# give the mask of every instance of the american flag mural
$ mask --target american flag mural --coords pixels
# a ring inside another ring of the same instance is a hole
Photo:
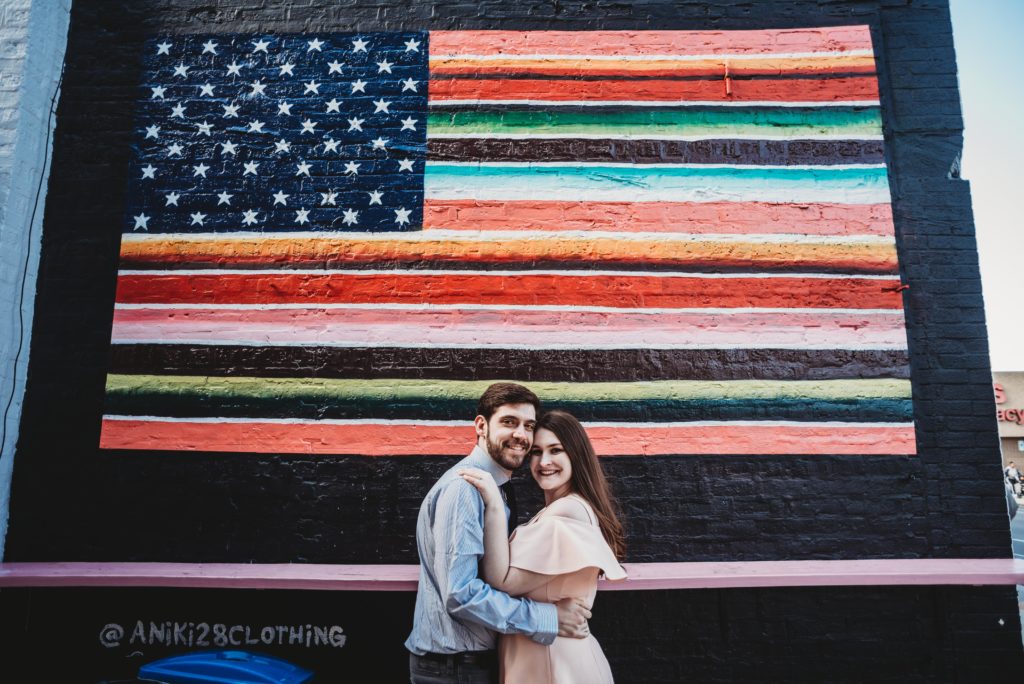
[[[147,43],[121,251],[101,447],[115,449],[382,455],[459,455],[467,451],[476,398],[491,381],[528,383],[549,407],[564,407],[583,419],[601,455],[774,454],[913,454],[915,448],[906,339],[874,58],[867,26],[761,31],[460,31],[348,34],[168,37]]]

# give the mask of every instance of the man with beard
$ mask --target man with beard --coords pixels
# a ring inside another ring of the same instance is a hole
[[[541,644],[550,645],[557,636],[585,638],[590,611],[571,598],[554,605],[512,597],[489,586],[478,575],[478,565],[484,551],[484,504],[476,489],[456,474],[460,468],[479,468],[490,473],[501,487],[509,482],[513,470],[521,465],[529,452],[540,403],[533,391],[515,383],[496,383],[487,388],[479,400],[475,422],[477,442],[471,454],[450,468],[429,491],[420,508],[416,533],[420,570],[413,629],[404,646],[410,651],[410,675],[412,684],[433,684],[463,682],[490,684],[498,682],[498,661],[495,649],[498,632],[526,634]],[[508,529],[514,529],[516,520],[511,519]]]

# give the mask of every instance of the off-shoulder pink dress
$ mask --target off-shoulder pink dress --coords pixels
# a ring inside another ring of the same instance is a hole
[[[541,510],[530,522],[518,527],[510,540],[510,566],[551,576],[550,581],[526,594],[529,599],[552,603],[567,597],[579,598],[588,608],[592,607],[597,591],[598,575],[603,571],[608,580],[624,579],[626,574],[602,535],[595,513],[588,503],[577,495],[571,493]],[[523,635],[503,635],[500,640],[501,680],[502,684],[613,684],[613,676],[599,643],[591,634],[583,639],[557,637],[551,646],[544,646]],[[573,519],[571,507],[581,507],[586,511],[589,522]]]

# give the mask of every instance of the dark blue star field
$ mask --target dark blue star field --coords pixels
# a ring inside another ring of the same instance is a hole
[[[392,33],[170,37],[146,42],[137,118],[136,152],[130,175],[124,232],[170,233],[174,232],[369,231],[418,230],[422,226],[423,173],[426,154],[428,39],[426,32]]]

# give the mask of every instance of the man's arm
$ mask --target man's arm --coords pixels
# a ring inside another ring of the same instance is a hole
[[[502,633],[518,633],[527,635],[539,643],[549,645],[560,632],[567,636],[583,636],[585,629],[584,607],[560,606],[513,597],[486,584],[478,575],[479,560],[483,554],[483,503],[473,486],[457,478],[439,493],[433,522],[436,544],[435,563],[446,567],[435,567],[435,577],[447,577],[447,585],[439,588],[444,597],[446,609],[453,618],[476,623]]]

